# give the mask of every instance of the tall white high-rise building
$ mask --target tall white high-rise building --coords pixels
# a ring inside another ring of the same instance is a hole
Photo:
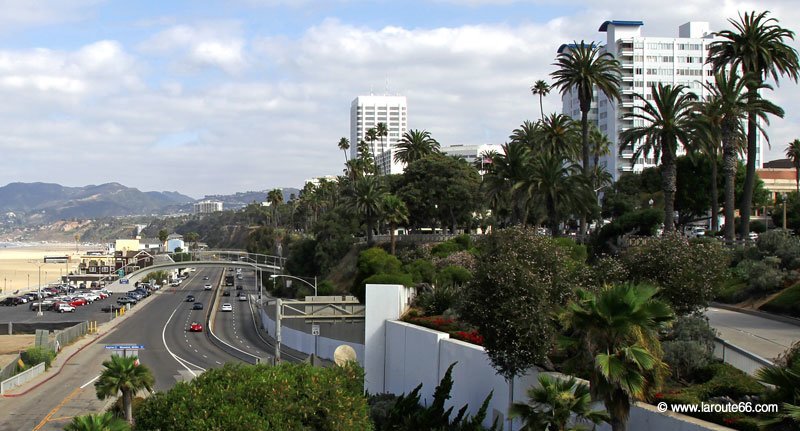
[[[403,169],[402,165],[393,163],[392,151],[403,135],[408,130],[407,119],[407,104],[405,96],[369,96],[357,96],[351,103],[350,126],[350,150],[351,158],[356,158],[358,144],[361,140],[366,141],[372,153],[378,162],[381,174],[400,173]],[[386,123],[389,135],[372,142],[365,140],[367,130],[377,127],[377,123]]]
[[[605,21],[598,30],[607,34],[607,41],[602,50],[609,53],[620,62],[622,73],[621,101],[610,100],[601,92],[595,91],[595,97],[590,110],[589,119],[596,124],[601,131],[607,135],[611,143],[610,154],[600,159],[615,182],[623,172],[640,172],[645,168],[657,165],[652,152],[647,156],[634,157],[636,148],[627,148],[622,152],[619,147],[619,133],[634,126],[643,126],[643,120],[623,119],[624,114],[634,112],[634,107],[644,105],[642,101],[634,98],[634,92],[651,101],[651,87],[660,83],[674,85],[684,85],[701,98],[708,94],[702,84],[714,81],[712,67],[707,64],[708,48],[714,39],[707,22],[691,22],[681,25],[678,30],[678,37],[661,37],[641,36],[642,21]],[[581,116],[577,92],[566,93],[562,98],[562,113],[578,120]],[[760,169],[763,159],[762,146],[758,145],[756,166]],[[558,49],[559,53],[569,50],[571,45],[564,44]]]

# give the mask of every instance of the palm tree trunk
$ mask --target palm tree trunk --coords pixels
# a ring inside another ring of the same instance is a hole
[[[730,139],[724,131],[723,134],[723,164],[724,186],[724,211],[725,221],[724,236],[726,243],[732,244],[735,238],[735,214],[734,210],[735,200],[736,155]]]
[[[591,179],[590,160],[589,135],[588,114],[590,105],[588,103],[585,110],[581,108],[581,120],[582,142],[582,169],[585,177],[590,180],[591,185],[595,183],[592,177]],[[585,236],[587,229],[587,214],[582,214],[580,221],[580,235]]]
[[[392,255],[395,255],[396,247],[396,235],[395,237],[396,224],[391,222],[390,227],[390,250]]]
[[[558,237],[559,235],[558,229],[559,223],[556,207],[555,203],[552,196],[548,196],[546,203],[548,215],[548,223],[553,237]]]
[[[132,394],[127,390],[123,390],[122,392],[124,413],[126,421],[130,424],[133,424],[132,409]]]
[[[345,159],[345,166],[347,167],[348,158],[347,155],[347,150],[343,150],[344,155]]]
[[[373,231],[373,227],[374,223],[372,219],[368,217],[367,224],[367,242],[368,246],[372,246],[374,244]]]
[[[610,426],[611,424],[612,431],[626,431],[627,427],[627,423],[618,419],[612,418],[610,421]]]
[[[540,107],[541,117],[542,121],[544,121],[543,108],[543,94],[541,93],[539,94],[540,98]]]
[[[663,168],[662,175],[662,188],[664,195],[664,234],[669,233],[674,231],[674,203],[676,187],[676,171],[675,156],[669,150],[675,146],[667,145],[669,148],[664,148],[662,154],[662,164]]]
[[[747,158],[745,182],[742,194],[742,199],[740,203],[740,236],[746,241],[749,237],[749,225],[755,180],[755,170],[756,154],[757,150],[756,145],[758,130],[757,128],[756,117],[754,113],[750,113],[748,119],[747,154]]]
[[[719,212],[718,187],[718,169],[717,162],[718,162],[716,154],[712,155],[711,168],[712,168],[711,177],[712,186],[711,193],[711,229],[715,232],[719,230],[718,218]]]

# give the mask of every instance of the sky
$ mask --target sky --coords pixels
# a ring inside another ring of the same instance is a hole
[[[795,0],[732,1],[724,0],[688,0],[676,3],[657,0],[189,0],[0,0],[0,185],[15,182],[51,182],[71,186],[116,182],[145,191],[178,191],[193,197],[286,187],[301,187],[307,178],[342,173],[344,156],[337,146],[340,137],[349,137],[349,106],[357,95],[398,94],[408,97],[408,127],[428,130],[442,145],[504,143],[514,128],[539,116],[538,99],[530,93],[531,83],[549,77],[557,48],[564,42],[606,40],[597,28],[606,20],[643,20],[643,36],[677,36],[678,26],[689,21],[708,21],[714,31],[732,27],[726,20],[749,10],[767,10],[788,29],[799,32],[800,12]],[[773,119],[767,130],[772,144],[764,160],[781,158],[788,142],[800,136],[800,86],[785,78],[767,97],[785,109],[785,119]],[[555,91],[544,99],[544,112],[561,112],[560,96]]]

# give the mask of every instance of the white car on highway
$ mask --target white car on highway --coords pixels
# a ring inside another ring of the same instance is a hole
[[[228,303],[223,303],[221,306],[221,311],[226,312],[232,312],[232,304]]]
[[[204,289],[205,290],[212,290],[212,285],[210,284],[205,284]]]

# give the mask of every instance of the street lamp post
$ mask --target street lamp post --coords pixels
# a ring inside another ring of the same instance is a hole
[[[41,294],[41,265],[39,265],[38,268],[39,281],[38,286],[38,309],[37,316],[41,316],[43,315],[41,307],[42,303]]]
[[[279,274],[274,274],[270,275],[270,277],[273,281],[279,277],[284,277],[292,279],[295,279],[305,283],[314,289],[314,296],[318,296],[317,285],[317,278],[318,277],[314,276],[314,283],[312,284],[309,282],[301,278],[289,275]]]
[[[783,217],[782,222],[783,220],[782,226],[784,230],[787,229],[786,205],[787,197],[786,193],[782,193],[782,201],[783,209],[782,207],[783,213]]]

